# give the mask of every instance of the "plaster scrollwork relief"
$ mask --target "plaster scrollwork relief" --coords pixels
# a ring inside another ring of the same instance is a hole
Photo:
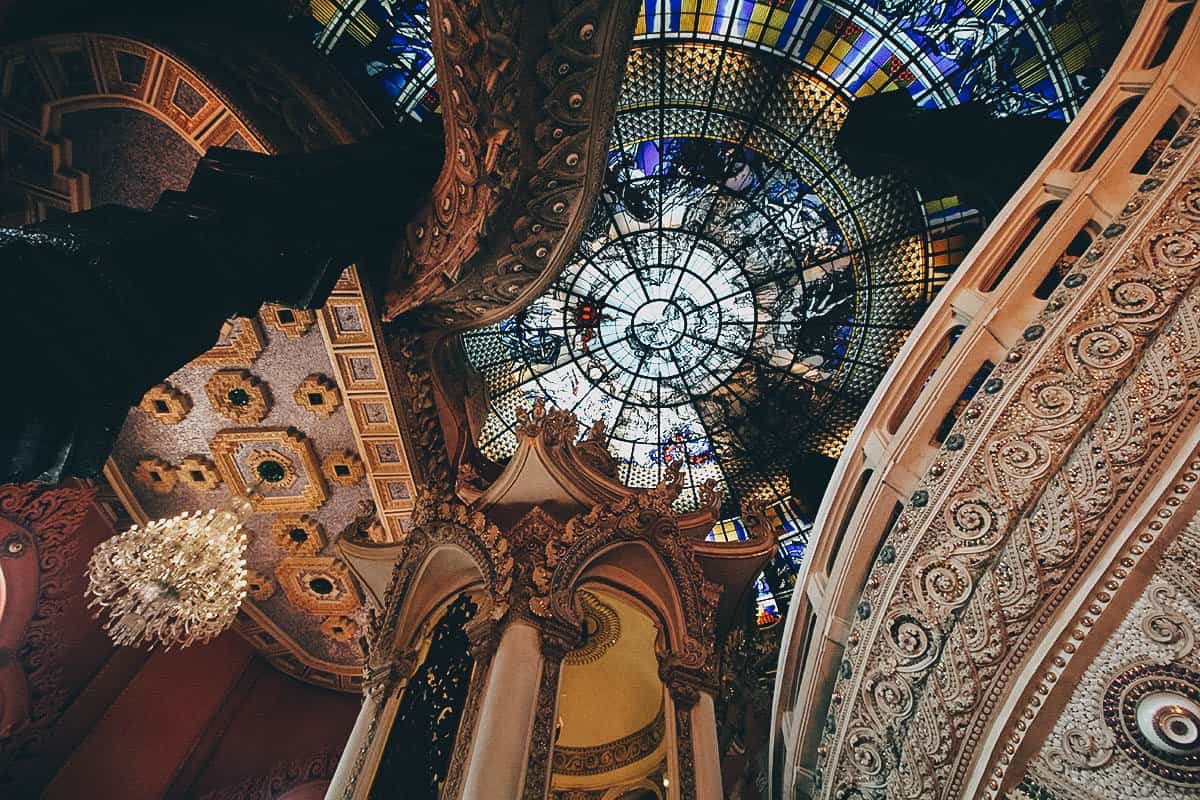
[[[562,661],[561,647],[557,652],[546,652],[544,647],[542,669],[537,696],[537,704],[531,733],[528,759],[526,768],[522,800],[543,800],[546,796],[549,786],[553,745],[553,730],[556,717]]]
[[[424,210],[408,228],[406,242],[397,251],[386,301],[386,320],[426,304],[423,314],[441,326],[477,326],[499,319],[547,285],[559,272],[585,223],[604,169],[608,134],[637,7],[636,3],[587,0],[573,3],[490,1],[477,6],[447,2],[431,4],[432,38],[445,119],[446,162]]]
[[[1029,760],[1023,784],[1041,786],[1062,800],[1098,800],[1115,797],[1179,799],[1193,796],[1200,781],[1200,658],[1193,633],[1200,624],[1200,595],[1166,569],[1155,574],[1074,686],[1045,740]],[[1200,546],[1200,521],[1194,519],[1166,550],[1162,563],[1171,564]]]
[[[95,491],[89,488],[50,488],[38,483],[0,485],[0,529],[8,528],[0,540],[0,571],[8,576],[9,618],[15,608],[27,607],[29,616],[23,620],[5,619],[11,639],[0,639],[0,651],[9,654],[0,665],[0,774],[15,776],[23,759],[44,749],[52,727],[72,699],[64,677],[66,645],[57,633],[70,598],[82,589],[75,583],[80,547],[74,534],[93,506]],[[27,696],[21,697],[12,694],[11,672],[22,676],[15,682]],[[17,582],[18,569],[23,579]]]
[[[1072,278],[1057,289],[1037,323],[994,371],[954,427],[965,446],[941,452],[888,537],[893,559],[878,559],[868,580],[834,692],[843,702],[832,704],[820,752],[817,779],[820,796],[956,797],[981,728],[1044,620],[1078,578],[1083,553],[1105,540],[1118,499],[1142,491],[1150,471],[1193,416],[1200,338],[1191,290],[1200,266],[1200,172],[1191,168],[1200,120],[1190,120],[1115,221],[1076,264]],[[1179,647],[1184,640],[1173,620],[1155,619],[1152,630]]]
[[[1190,623],[1184,616],[1174,611],[1174,603],[1177,599],[1169,586],[1160,584],[1153,587],[1149,595],[1152,611],[1144,616],[1141,621],[1142,632],[1148,639],[1166,647],[1170,648],[1172,659],[1181,659],[1195,649],[1195,633]]]

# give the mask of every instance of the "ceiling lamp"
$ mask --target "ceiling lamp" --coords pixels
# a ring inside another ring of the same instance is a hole
[[[105,630],[117,645],[181,647],[207,642],[231,626],[247,591],[246,538],[239,515],[231,510],[209,510],[182,514],[137,526],[105,541],[96,548],[88,564],[88,594],[92,599],[88,606],[106,610]]]

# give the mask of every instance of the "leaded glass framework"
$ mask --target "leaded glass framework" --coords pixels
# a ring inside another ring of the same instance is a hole
[[[921,197],[912,187],[890,177],[856,177],[832,146],[853,98],[878,91],[904,90],[926,107],[981,100],[996,114],[1042,114],[1069,119],[1095,81],[1100,29],[1089,6],[1051,6],[1029,0],[976,3],[894,0],[856,5],[827,2],[714,2],[644,3],[614,123],[605,185],[578,250],[551,289],[520,314],[498,325],[463,335],[464,350],[487,387],[489,413],[478,443],[484,455],[501,461],[514,451],[516,410],[541,396],[587,423],[602,418],[623,481],[633,486],[653,486],[673,462],[682,464],[686,482],[678,506],[694,507],[699,483],[712,478],[724,489],[730,516],[747,496],[776,500],[790,494],[798,455],[812,451],[837,458],[856,420],[920,314],[983,228],[978,214],[952,197]]]
[[[436,81],[426,0],[310,0],[307,9],[308,28],[318,49],[334,58],[363,95],[386,119],[390,117],[421,119],[439,106],[434,88]]]

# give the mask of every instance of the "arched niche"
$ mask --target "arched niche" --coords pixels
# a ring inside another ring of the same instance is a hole
[[[642,598],[604,582],[592,580],[579,587],[577,599],[582,608],[583,641],[563,658],[557,701],[550,776],[551,796],[569,797],[578,792],[611,794],[614,789],[626,790],[645,784],[653,787],[672,762],[669,747],[674,738],[673,719],[659,667],[663,621]]]
[[[420,648],[422,636],[440,616],[451,599],[464,592],[478,595],[480,602],[485,602],[483,589],[487,580],[484,568],[473,554],[463,545],[452,542],[441,542],[429,548],[413,573],[411,582],[401,601],[397,613],[398,622],[393,641],[398,650],[416,650]]]
[[[668,650],[684,645],[689,627],[678,586],[661,554],[644,540],[617,541],[597,551],[583,566],[575,583],[582,588],[593,582],[625,595],[641,606],[650,617],[658,620],[663,636],[662,647]]]

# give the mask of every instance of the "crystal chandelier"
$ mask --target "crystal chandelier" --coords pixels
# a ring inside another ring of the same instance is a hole
[[[185,647],[209,641],[231,625],[247,592],[247,573],[244,555],[247,541],[238,515],[229,509],[182,514],[137,526],[105,541],[96,548],[88,564],[88,595],[92,598],[88,606],[106,610],[105,630],[116,644],[135,646],[143,644]]]

